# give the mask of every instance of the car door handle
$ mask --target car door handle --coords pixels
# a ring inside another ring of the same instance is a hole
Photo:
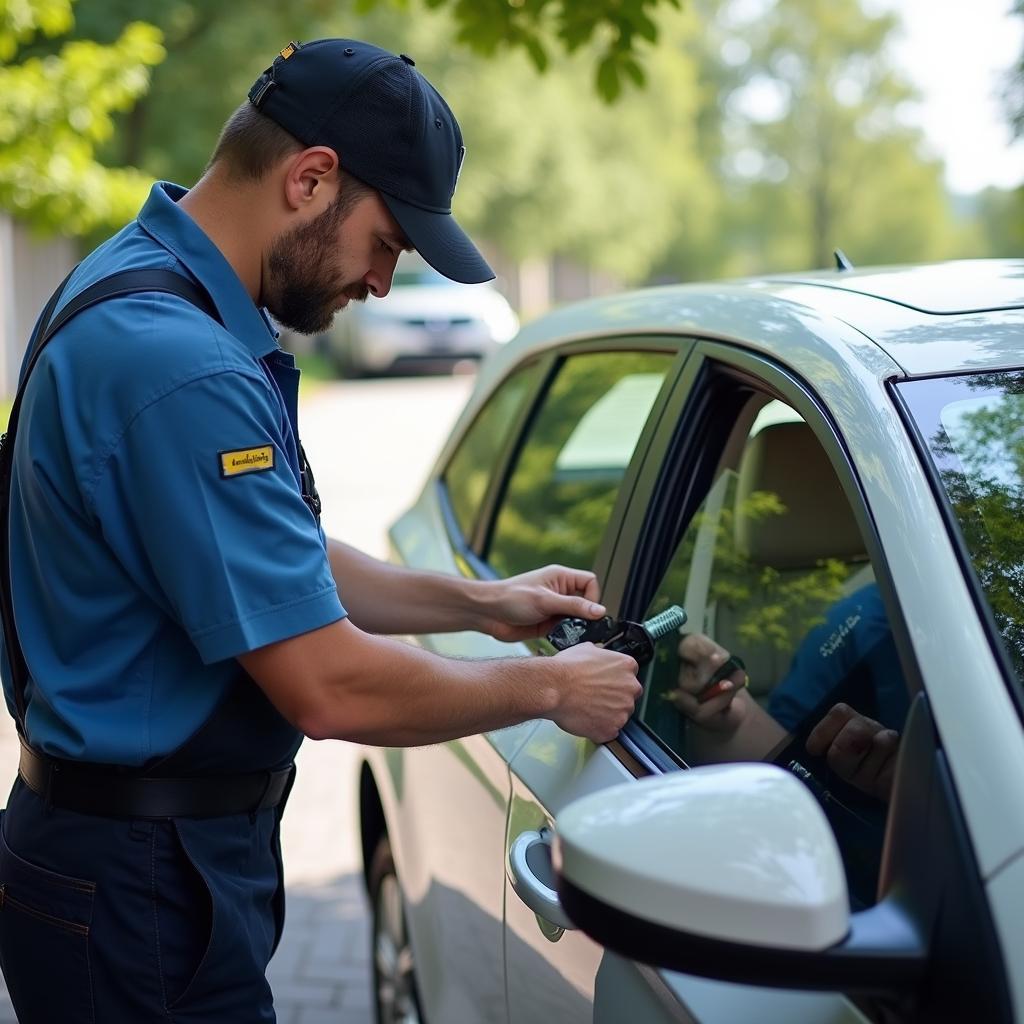
[[[563,911],[557,891],[553,887],[555,876],[551,860],[550,830],[542,830],[521,833],[511,845],[508,856],[507,873],[513,890],[527,907],[550,924],[566,930],[575,930],[575,926]]]

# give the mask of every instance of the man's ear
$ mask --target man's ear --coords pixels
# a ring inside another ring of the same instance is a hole
[[[326,206],[325,200],[332,201],[338,187],[337,171],[339,164],[337,153],[328,147],[317,146],[305,149],[293,157],[286,165],[284,183],[285,201],[290,209],[299,210],[314,205],[318,207]]]

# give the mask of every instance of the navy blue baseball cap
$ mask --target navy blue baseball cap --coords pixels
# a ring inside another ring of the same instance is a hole
[[[456,282],[477,283],[493,279],[494,273],[452,215],[451,203],[465,154],[460,127],[444,99],[416,69],[412,57],[394,54],[368,43],[347,39],[325,39],[304,43],[290,42],[254,84],[248,97],[255,107],[307,146],[323,145],[335,150],[344,169],[377,190],[414,248],[437,271]]]

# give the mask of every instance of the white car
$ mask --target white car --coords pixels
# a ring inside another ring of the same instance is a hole
[[[834,272],[642,291],[565,308],[530,326],[486,367],[419,500],[391,529],[394,558],[414,567],[480,577],[504,576],[555,561],[596,570],[611,613],[637,623],[675,603],[687,611],[687,645],[706,637],[743,661],[729,715],[705,717],[678,693],[690,671],[673,634],[640,671],[645,693],[618,740],[597,748],[543,720],[424,749],[366,750],[359,781],[362,837],[373,922],[378,1021],[442,1024],[664,1024],[802,1024],[1024,1021],[1024,688],[1024,261],[971,262]],[[475,633],[419,637],[423,646],[453,657],[545,656],[550,644],[505,645]]]
[[[403,254],[395,271],[390,293],[381,300],[371,296],[364,303],[352,303],[335,318],[332,328],[318,339],[318,347],[333,359],[346,376],[354,377],[482,359],[512,338],[519,329],[519,320],[506,298],[490,283],[468,285],[449,281],[414,256]]]

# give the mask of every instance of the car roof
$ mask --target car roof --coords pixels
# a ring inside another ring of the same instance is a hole
[[[1024,260],[961,260],[935,264],[904,267],[879,267],[798,274],[773,275],[771,280],[800,282],[848,291],[881,299],[927,313],[949,315],[1024,307]]]
[[[798,367],[810,335],[817,335],[815,348],[845,348],[843,359],[855,359],[882,378],[1024,367],[1024,260],[1000,260],[966,260],[932,264],[784,274],[730,281],[655,287],[591,300],[558,309],[526,327],[499,360],[503,367],[570,338],[624,335],[678,334],[740,341]],[[850,329],[858,334],[861,344],[850,343]]]

